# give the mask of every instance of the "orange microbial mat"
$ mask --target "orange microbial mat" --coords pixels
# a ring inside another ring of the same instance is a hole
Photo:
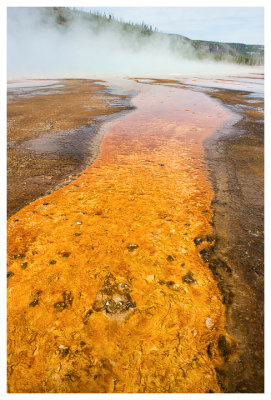
[[[11,217],[8,222],[8,392],[107,392],[123,393],[162,392],[220,392],[215,371],[223,362],[218,345],[219,336],[224,335],[231,341],[225,332],[225,311],[221,295],[208,264],[208,250],[214,244],[211,203],[213,194],[208,177],[208,169],[204,160],[203,141],[219,128],[231,115],[203,93],[159,85],[138,84],[126,81],[126,85],[140,93],[133,100],[137,110],[109,124],[98,159],[72,183],[46,197],[36,200]]]

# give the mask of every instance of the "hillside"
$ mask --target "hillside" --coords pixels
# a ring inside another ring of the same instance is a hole
[[[68,29],[69,25],[76,21],[80,20],[84,23],[88,24],[89,29],[96,33],[102,32],[105,29],[112,29],[121,32],[127,41],[131,41],[130,45],[136,48],[144,45],[150,38],[164,42],[168,40],[168,45],[174,54],[180,53],[188,58],[209,59],[220,61],[227,61],[252,65],[264,65],[264,45],[250,45],[239,43],[224,43],[212,41],[192,40],[184,36],[175,34],[169,34],[158,32],[157,28],[151,26],[144,23],[137,24],[116,19],[111,15],[102,14],[83,11],[75,8],[67,8],[55,7],[53,8],[47,8],[44,15],[48,17],[53,17],[60,29]],[[134,40],[136,35],[136,43]]]

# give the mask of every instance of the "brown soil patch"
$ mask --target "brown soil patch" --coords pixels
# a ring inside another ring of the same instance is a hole
[[[112,94],[108,88],[92,80],[63,80],[61,88],[35,88],[25,96],[19,94],[10,96],[7,111],[7,140],[8,148],[7,155],[8,207],[7,211],[8,217],[32,201],[55,190],[71,181],[80,172],[96,157],[102,137],[98,134],[101,123],[98,119],[102,117],[111,116],[123,110],[131,108],[127,100],[127,96]]]

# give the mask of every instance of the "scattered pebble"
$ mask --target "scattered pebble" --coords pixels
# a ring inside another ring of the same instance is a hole
[[[196,282],[196,281],[193,276],[193,272],[189,271],[187,274],[182,277],[182,281],[187,284],[191,284]]]
[[[34,299],[29,305],[29,306],[34,307],[39,304],[39,300],[38,299]]]
[[[202,258],[204,262],[209,262],[210,258],[210,251],[208,249],[204,249],[200,251],[201,258]]]
[[[128,252],[132,252],[139,247],[137,244],[129,244],[127,247]]]
[[[198,246],[203,242],[203,238],[201,237],[196,237],[194,240],[195,245]]]
[[[14,273],[11,271],[10,270],[7,274],[7,279],[12,278],[10,277],[14,276]]]

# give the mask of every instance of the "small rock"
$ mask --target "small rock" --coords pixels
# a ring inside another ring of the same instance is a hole
[[[10,277],[14,276],[14,273],[12,271],[8,271],[10,272],[7,272],[7,279],[12,278]]]
[[[52,260],[54,259],[50,260],[49,264],[53,265],[56,264],[56,260]]]
[[[129,244],[127,247],[128,252],[132,252],[138,248],[139,246],[136,244]]]
[[[39,300],[38,299],[34,299],[29,305],[29,306],[34,307],[39,304]]]
[[[68,355],[70,350],[69,347],[65,347],[62,345],[60,345],[59,348],[59,354],[60,354],[62,358],[64,358]]]
[[[84,317],[83,323],[86,325],[87,325],[90,317],[93,312],[90,308],[86,313]]]
[[[182,277],[182,281],[187,284],[191,284],[196,282],[196,281],[193,277],[193,272],[189,271],[187,274]]]
[[[204,249],[200,251],[201,258],[202,258],[204,262],[209,262],[210,258],[210,251],[208,249]]]
[[[21,268],[24,269],[26,269],[28,265],[28,264],[29,263],[25,262],[21,264]]]
[[[77,221],[76,224],[78,225],[82,225],[82,222],[81,221]]]
[[[77,237],[81,235],[81,233],[74,233],[74,237],[75,236]]]
[[[50,203],[46,202],[42,204],[45,206],[50,205],[48,204]]]
[[[212,356],[212,350],[211,352],[212,347],[212,343],[209,343],[207,347],[207,353],[210,359]]]
[[[201,237],[196,237],[194,240],[195,245],[198,246],[203,242],[203,238]]]
[[[170,255],[168,255],[166,259],[169,263],[170,262],[174,261],[174,258]]]
[[[64,252],[63,254],[62,252],[62,257],[66,258],[70,256],[70,253],[68,252]]]

